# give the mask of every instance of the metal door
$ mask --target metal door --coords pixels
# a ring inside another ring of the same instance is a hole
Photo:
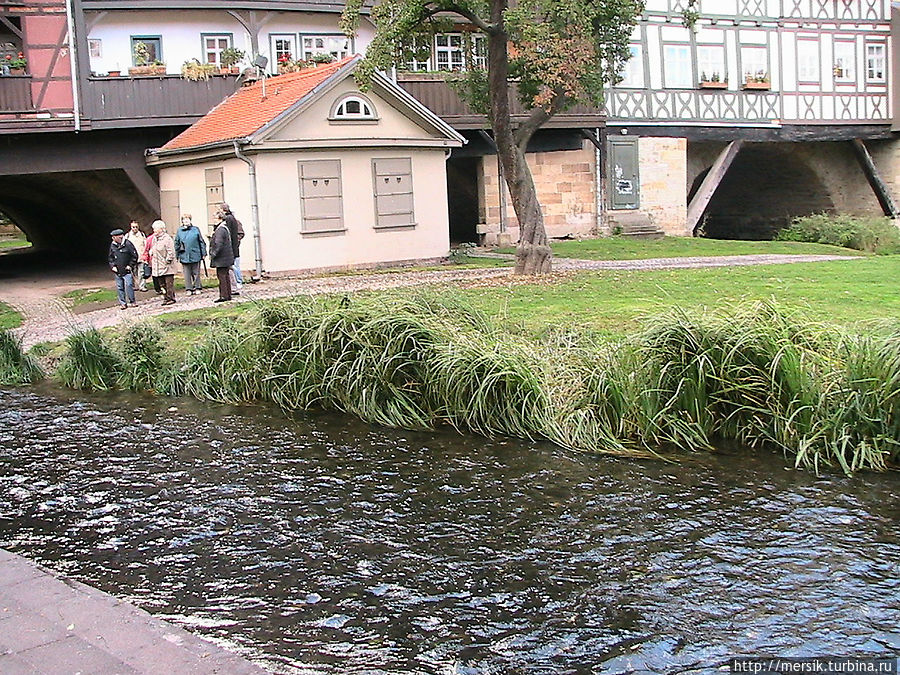
[[[614,209],[638,209],[640,201],[639,180],[638,137],[614,137],[608,139],[609,157],[608,177],[609,183],[610,207]]]

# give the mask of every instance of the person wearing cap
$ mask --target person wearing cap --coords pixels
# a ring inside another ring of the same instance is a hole
[[[240,248],[241,241],[245,235],[242,225],[233,213],[227,203],[222,203],[219,208],[220,218],[228,227],[231,238],[234,260],[230,274],[231,289],[234,295],[239,295],[243,284],[243,279],[241,271]]]
[[[115,229],[110,232],[112,240],[109,250],[108,261],[111,271],[115,274],[117,294],[121,310],[125,310],[129,305],[136,306],[132,272],[139,261],[137,251],[132,243],[125,239],[125,232],[121,229]]]

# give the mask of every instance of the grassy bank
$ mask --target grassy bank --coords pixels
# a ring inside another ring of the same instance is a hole
[[[753,241],[721,240],[685,237],[666,237],[656,240],[638,239],[630,237],[612,236],[607,238],[552,242],[551,247],[555,256],[566,258],[601,260],[626,260],[677,257],[779,254],[814,255],[860,255],[860,252],[838,246],[794,241]],[[515,247],[497,249],[505,253],[515,253]]]
[[[22,314],[7,304],[0,301],[0,330],[15,328],[19,327],[23,323],[23,318]]]
[[[445,425],[474,433],[545,439],[575,450],[637,456],[665,453],[674,449],[704,451],[724,438],[784,452],[800,467],[836,466],[849,473],[861,469],[882,469],[900,459],[900,328],[896,325],[870,326],[865,333],[822,325],[768,302],[715,313],[672,311],[663,313],[627,339],[607,340],[588,330],[546,329],[540,337],[504,329],[462,295],[402,293],[287,300],[257,305],[249,315],[217,319],[181,352],[172,348],[173,335],[156,323],[134,325],[112,337],[92,331],[71,336],[56,375],[68,386],[95,389],[119,387],[226,402],[271,401],[286,409],[324,408],[349,412],[371,423],[423,430]]]

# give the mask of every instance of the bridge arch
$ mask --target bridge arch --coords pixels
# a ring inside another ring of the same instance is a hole
[[[816,170],[814,158],[800,143],[747,143],[742,147],[713,196],[699,224],[706,236],[725,239],[769,239],[795,217],[824,212],[834,214],[839,198]],[[689,202],[710,170],[706,168],[695,177],[688,194]]]

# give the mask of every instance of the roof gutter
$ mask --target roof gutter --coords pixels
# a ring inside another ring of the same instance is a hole
[[[257,179],[255,162],[247,156],[241,152],[240,146],[238,140],[234,140],[233,145],[235,156],[248,165],[248,172],[250,183],[251,219],[253,231],[255,262],[255,273],[253,281],[259,281],[262,277],[263,268],[262,264],[260,230]]]

